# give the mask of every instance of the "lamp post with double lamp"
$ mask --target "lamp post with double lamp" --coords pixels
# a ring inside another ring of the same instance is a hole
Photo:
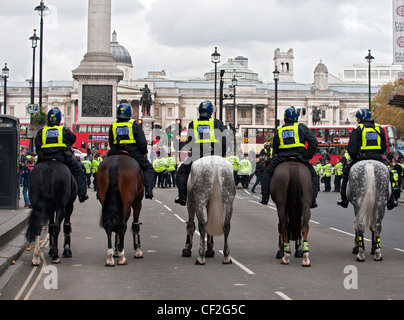
[[[215,67],[215,73],[214,92],[214,101],[216,107],[217,99],[217,64],[220,63],[220,55],[217,51],[217,47],[215,47],[215,51],[211,56],[211,62],[214,63]],[[222,122],[222,109],[220,109],[220,119]]]
[[[371,55],[371,51],[369,48],[368,53],[368,55],[364,58],[367,60],[368,64],[368,70],[369,88],[369,111],[371,111],[371,66],[372,60],[376,59]]]
[[[39,109],[42,113],[42,80],[43,60],[43,22],[44,12],[48,11],[49,9],[50,8],[46,7],[43,0],[41,0],[40,4],[37,7],[33,10],[37,11],[40,16],[40,46],[39,77]]]
[[[278,86],[279,76],[280,72],[278,70],[276,66],[275,65],[275,69],[273,72],[274,79],[275,85],[275,130],[277,130],[278,126],[277,112],[278,106]]]
[[[7,79],[9,76],[9,70],[7,66],[7,63],[5,63],[5,67],[2,70],[2,76],[4,80],[4,114],[6,114],[7,108],[6,109],[7,99]]]

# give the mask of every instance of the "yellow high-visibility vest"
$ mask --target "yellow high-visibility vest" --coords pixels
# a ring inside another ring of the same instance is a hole
[[[127,122],[120,122],[114,121],[112,124],[113,142],[114,146],[116,144],[131,144],[136,143],[136,141],[133,134],[133,128],[134,120],[132,119]],[[117,140],[118,135],[123,136],[127,139],[123,140]]]
[[[63,126],[54,126],[52,127],[46,126],[43,128],[42,135],[42,144],[41,148],[62,147],[66,147],[66,145],[63,141]]]
[[[284,149],[300,147],[304,147],[306,146],[302,143],[301,143],[299,138],[298,127],[299,123],[296,122],[292,125],[290,125],[282,127],[278,129],[278,133],[280,142],[279,149]]]

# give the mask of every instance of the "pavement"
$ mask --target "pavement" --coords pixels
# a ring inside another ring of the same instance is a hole
[[[23,199],[19,199],[19,209],[15,210],[7,209],[0,209],[0,277],[7,271],[8,267],[12,265],[24,251],[29,244],[25,238],[25,234],[28,223],[30,209],[24,208],[24,203]],[[404,205],[404,193],[403,191],[399,200],[399,205]]]

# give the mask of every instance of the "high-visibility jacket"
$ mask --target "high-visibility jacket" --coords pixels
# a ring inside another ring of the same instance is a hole
[[[112,124],[113,144],[135,144],[136,142],[133,132],[133,125],[134,121],[135,120],[131,119],[127,122],[120,122],[114,121]],[[119,135],[120,139],[118,141],[118,137]]]
[[[91,172],[91,166],[92,166],[90,161],[88,160],[83,160],[82,162],[85,168],[85,172],[86,174],[90,174]]]
[[[331,164],[329,163],[325,165],[324,165],[322,169],[323,169],[323,173],[325,177],[331,177],[332,175],[332,170],[333,168]]]
[[[163,172],[165,169],[166,171],[166,165],[167,163],[165,158],[158,158],[153,161],[153,166],[154,170],[158,173]]]
[[[175,157],[168,157],[167,160],[167,166],[168,166],[167,170],[170,172],[175,171],[176,162]]]
[[[317,174],[317,175],[321,175],[321,171],[322,167],[321,163],[317,163],[314,167]]]
[[[215,119],[211,118],[208,120],[196,120],[198,119],[193,120],[193,127],[194,131],[195,143],[212,143],[217,142],[219,141],[215,138],[214,127],[214,120]],[[202,138],[204,139],[200,139],[200,134],[202,133],[204,137],[205,135],[209,134],[209,138],[208,139]]]
[[[334,168],[334,174],[337,176],[341,176],[343,173],[343,164],[341,162],[337,162],[337,163]]]
[[[97,172],[98,172],[98,168],[100,163],[97,159],[93,159],[92,163],[91,170],[93,174]]]
[[[377,124],[375,124],[375,128],[366,127],[362,124],[359,124],[360,127],[362,132],[362,141],[361,150],[365,151],[370,150],[381,150],[381,145],[380,126]]]
[[[233,171],[238,171],[239,163],[239,159],[236,155],[232,155],[226,158],[230,163],[231,163],[233,167]]]
[[[278,130],[279,140],[280,142],[279,149],[284,149],[300,147],[304,147],[306,146],[302,143],[301,143],[299,138],[298,127],[299,123],[295,122],[293,125],[289,125],[281,127]]]
[[[42,133],[42,144],[41,148],[63,147],[66,147],[66,145],[63,141],[63,126],[58,125],[60,126],[55,126],[51,127],[47,126],[44,127]]]
[[[249,175],[251,172],[252,171],[252,167],[250,161],[247,159],[243,159],[239,161],[238,174],[241,175]]]

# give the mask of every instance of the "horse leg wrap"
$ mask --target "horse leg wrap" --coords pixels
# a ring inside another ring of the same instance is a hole
[[[64,233],[68,235],[69,234],[72,232],[71,223],[64,223]]]
[[[381,248],[380,237],[376,237],[376,242],[375,247],[376,249],[380,249]]]
[[[186,228],[187,234],[192,234],[194,233],[196,229],[195,224],[195,222],[188,222]]]
[[[361,234],[358,235],[357,243],[358,247],[360,247],[364,249],[365,249],[363,238],[363,235]]]
[[[303,241],[303,253],[305,253],[309,252],[309,248],[308,243],[307,241]]]
[[[284,242],[284,252],[288,253],[292,252],[290,250],[290,243],[288,242]]]
[[[186,247],[187,249],[191,249],[192,248],[193,240],[193,235],[187,235],[186,238]]]

